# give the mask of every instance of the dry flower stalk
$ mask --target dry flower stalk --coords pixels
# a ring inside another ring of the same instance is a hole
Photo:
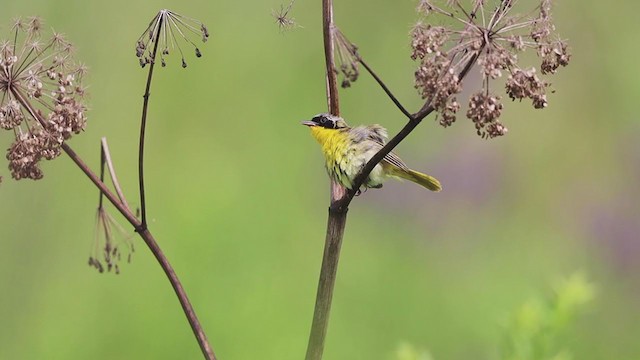
[[[181,64],[183,68],[187,67],[184,53],[180,43],[180,39],[189,46],[193,47],[196,56],[201,58],[202,54],[196,43],[196,37],[200,37],[202,42],[206,42],[210,35],[207,27],[200,21],[171,11],[167,9],[163,9],[157,13],[136,43],[136,54],[142,68],[155,61],[157,55],[155,51],[156,47],[159,46],[160,54],[160,63],[162,67],[166,67],[166,61],[165,57],[177,49],[181,56]]]
[[[205,358],[215,360],[215,355],[183,287],[173,268],[144,222],[139,220],[131,211],[119,188],[111,166],[109,166],[117,196],[104,184],[104,151],[103,155],[102,174],[100,179],[66,142],[73,135],[82,131],[86,124],[85,107],[82,101],[85,91],[80,82],[86,70],[84,66],[73,61],[71,44],[55,31],[51,37],[43,39],[40,35],[42,23],[38,17],[32,17],[24,21],[20,19],[14,21],[9,39],[0,42],[0,127],[13,132],[15,141],[8,150],[9,167],[15,179],[40,179],[43,175],[39,165],[41,159],[54,159],[64,151],[78,167],[101,192],[97,216],[98,238],[104,235],[104,247],[100,239],[95,244],[96,250],[89,260],[89,265],[101,270],[120,272],[118,262],[123,254],[123,242],[130,255],[133,250],[129,237],[119,242],[113,231],[121,229],[103,208],[103,197],[107,198],[135,229],[160,264],[178,298]],[[201,57],[200,51],[185,34],[189,31],[201,33],[203,41],[210,36],[205,26],[195,20],[183,17],[167,10],[161,10],[147,30],[149,38],[138,42],[136,52],[143,65],[151,63],[144,100],[143,125],[145,120],[153,67],[159,43],[163,42],[166,56],[169,48],[178,48],[176,33],[195,47],[196,56]],[[200,24],[200,29],[193,28],[194,23]],[[153,42],[153,50],[145,48]],[[187,64],[182,57],[183,68]],[[103,141],[103,152],[107,142]],[[141,137],[145,134],[142,126]]]
[[[113,271],[116,275],[120,273],[119,263],[122,259],[123,253],[123,247],[127,263],[131,262],[132,253],[135,251],[133,243],[131,240],[131,235],[127,235],[126,230],[120,226],[110,214],[106,211],[104,207],[100,206],[97,210],[96,219],[96,234],[92,253],[89,259],[88,263],[91,267],[95,267],[100,273]]]
[[[537,76],[535,67],[522,68],[519,64],[518,54],[528,49],[534,49],[541,60],[540,69],[543,75],[555,74],[559,67],[568,65],[570,56],[566,42],[552,34],[555,30],[551,15],[551,0],[542,0],[534,10],[525,15],[513,15],[513,9],[518,0],[502,0],[498,1],[476,0],[467,8],[459,0],[420,0],[417,11],[431,22],[419,21],[411,31],[412,58],[420,63],[415,73],[415,87],[423,98],[429,100],[439,115],[439,123],[446,128],[454,123],[460,106],[456,97],[462,88],[457,75],[472,57],[476,57],[484,79],[482,88],[470,97],[467,115],[474,123],[478,134],[484,138],[492,138],[504,135],[508,130],[499,120],[502,107],[501,98],[491,92],[491,85],[507,73],[505,84],[506,93],[513,100],[531,99],[533,107],[539,109],[548,106],[546,92],[550,84]],[[433,17],[445,18],[444,25],[433,25]]]
[[[359,75],[359,69],[358,67],[361,60],[357,52],[357,46],[348,40],[344,34],[340,31],[338,27],[334,25],[331,29],[333,33],[332,39],[335,52],[336,71],[342,76],[341,87],[346,88],[350,87],[352,83],[358,79]]]
[[[51,160],[59,156],[63,142],[84,130],[86,125],[85,106],[83,102],[85,90],[81,83],[87,67],[73,61],[73,47],[59,32],[45,38],[41,37],[42,21],[35,16],[24,20],[19,18],[14,20],[9,40],[0,40],[0,127],[13,132],[15,140],[6,152],[12,177],[17,180],[26,178],[36,180],[44,176],[39,164],[42,159]]]

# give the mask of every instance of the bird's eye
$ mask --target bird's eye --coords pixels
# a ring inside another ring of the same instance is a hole
[[[320,117],[319,120],[320,124],[325,124],[327,121],[327,119],[323,117]]]

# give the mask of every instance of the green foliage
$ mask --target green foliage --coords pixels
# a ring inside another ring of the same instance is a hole
[[[585,305],[591,302],[594,296],[594,286],[586,280],[583,274],[577,273],[556,284],[554,294],[548,298],[537,297],[530,299],[511,315],[505,330],[504,360],[572,360],[571,352],[564,348],[563,337],[565,331],[583,309]]]
[[[594,285],[585,279],[583,273],[576,273],[558,282],[555,287],[554,292],[549,298],[535,297],[528,300],[519,308],[511,314],[505,330],[506,339],[501,360],[569,360],[573,359],[570,351],[565,348],[565,332],[587,305],[593,300],[595,291]],[[434,360],[427,350],[419,350],[409,343],[402,343],[398,348],[395,354],[394,360]]]
[[[433,360],[433,357],[425,350],[419,350],[414,347],[408,343],[402,343],[398,348],[395,354],[395,360]]]

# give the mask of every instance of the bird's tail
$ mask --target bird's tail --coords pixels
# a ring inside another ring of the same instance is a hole
[[[418,184],[432,191],[438,192],[443,189],[439,181],[433,177],[410,169],[406,170],[397,168],[393,170],[393,175],[413,182]]]

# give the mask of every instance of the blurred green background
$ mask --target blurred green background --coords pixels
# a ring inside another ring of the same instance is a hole
[[[369,191],[352,204],[341,257],[325,359],[393,359],[402,343],[428,350],[434,359],[499,359],[508,315],[529,299],[551,291],[554,281],[580,270],[597,285],[597,298],[573,326],[564,344],[579,359],[640,359],[640,251],[639,232],[640,128],[636,108],[639,89],[635,22],[640,6],[636,1],[607,2],[560,1],[554,11],[558,32],[571,41],[573,63],[554,77],[549,109],[539,111],[524,103],[507,103],[502,118],[510,131],[506,137],[487,142],[477,137],[470,121],[461,117],[449,130],[427,120],[396,150],[410,165],[440,178],[446,190],[435,195],[409,183],[389,182],[381,191]],[[170,66],[157,72],[152,90],[146,164],[149,225],[178,273],[220,359],[300,359],[304,357],[322,254],[328,202],[328,183],[317,144],[298,122],[326,109],[319,1],[298,1],[290,13],[302,27],[281,34],[270,14],[284,3],[276,1],[197,1],[4,1],[0,22],[5,37],[12,17],[38,15],[77,46],[77,58],[89,65],[90,119],[86,132],[70,143],[95,170],[99,165],[99,137],[107,135],[118,174],[130,203],[137,207],[137,137],[146,70],[141,70],[134,55],[135,42],[157,10],[165,7],[206,22],[212,35],[200,59],[188,58],[189,68],[181,69],[177,57],[169,57]],[[149,251],[138,238],[132,264],[123,264],[121,275],[99,274],[86,263],[93,244],[98,192],[66,156],[44,164],[44,180],[13,182],[5,164],[0,195],[0,359],[198,359],[201,355],[171,287]],[[414,1],[335,1],[336,22],[404,103],[415,110],[421,103],[413,87],[408,32],[416,18]],[[342,113],[352,123],[380,123],[396,133],[405,120],[370,78],[365,75],[341,95]],[[0,141],[8,148],[12,136],[4,132]],[[525,9],[534,2],[522,0]]]

